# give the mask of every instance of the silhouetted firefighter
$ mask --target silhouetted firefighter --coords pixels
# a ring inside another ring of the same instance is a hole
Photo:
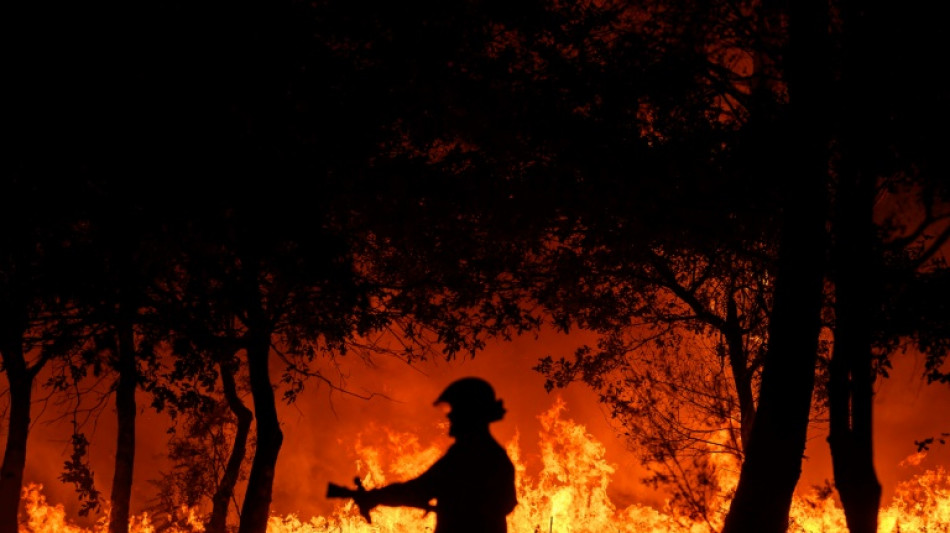
[[[357,489],[349,489],[330,483],[326,497],[346,497],[354,499],[363,517],[369,521],[369,511],[378,505],[415,507],[436,512],[437,521],[435,533],[507,533],[506,517],[517,504],[515,489],[515,469],[503,447],[494,439],[489,430],[489,423],[502,419],[506,411],[489,383],[479,378],[467,377],[456,381],[449,385],[435,401],[435,405],[446,403],[452,408],[447,416],[450,422],[449,435],[456,440],[445,454],[425,472],[416,478],[402,483],[395,483],[381,488],[365,490],[356,478]]]

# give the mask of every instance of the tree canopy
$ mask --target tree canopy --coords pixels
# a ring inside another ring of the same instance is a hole
[[[0,489],[0,527],[15,527],[35,375],[48,361],[59,360],[73,381],[111,369],[121,423],[112,499],[112,532],[126,531],[134,458],[135,390],[149,391],[156,408],[180,410],[228,404],[235,425],[231,456],[240,465],[248,438],[255,438],[239,531],[264,532],[282,437],[274,384],[292,400],[311,379],[333,384],[313,362],[321,358],[384,351],[408,358],[476,354],[490,337],[506,337],[550,323],[564,331],[582,327],[603,335],[597,347],[581,347],[573,360],[541,360],[550,388],[581,379],[596,388],[657,470],[655,481],[679,484],[675,492],[697,515],[705,515],[702,476],[710,449],[728,449],[744,466],[724,531],[783,531],[799,470],[815,385],[831,413],[837,482],[854,532],[874,529],[875,494],[849,495],[848,486],[875,486],[869,419],[874,381],[899,347],[912,345],[927,355],[927,380],[947,383],[947,291],[950,188],[935,122],[946,118],[947,102],[931,64],[937,31],[920,31],[915,24],[935,24],[922,3],[860,7],[847,2],[556,2],[317,2],[230,5],[172,2],[122,7],[120,26],[100,8],[69,7],[52,14],[23,6],[16,37],[33,51],[15,60],[14,154],[4,185],[11,208],[0,210],[0,354],[11,389],[9,428]],[[219,467],[212,485],[225,507],[239,470]],[[237,376],[251,393],[254,421],[235,398]],[[665,413],[690,404],[690,417],[671,422]],[[72,465],[82,488],[81,452]],[[271,376],[274,358],[283,364],[280,377]]]

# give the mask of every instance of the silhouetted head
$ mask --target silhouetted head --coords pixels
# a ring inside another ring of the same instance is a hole
[[[433,404],[447,404],[452,408],[448,416],[450,423],[450,436],[456,436],[472,428],[486,428],[492,422],[501,420],[506,412],[502,401],[495,398],[495,392],[489,383],[482,379],[474,377],[466,377],[458,380],[450,384],[440,395]]]

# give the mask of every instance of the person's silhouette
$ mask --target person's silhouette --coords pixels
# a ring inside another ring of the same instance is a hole
[[[514,467],[505,450],[493,437],[489,430],[489,423],[502,419],[506,411],[489,383],[479,378],[467,377],[451,383],[435,401],[435,405],[446,403],[451,409],[447,416],[450,422],[449,435],[456,439],[444,455],[425,472],[415,479],[361,492],[354,497],[362,512],[366,512],[378,505],[416,507],[436,511],[436,533],[507,533],[506,517],[517,505]]]

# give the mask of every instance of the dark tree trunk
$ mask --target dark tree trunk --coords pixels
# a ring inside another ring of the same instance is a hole
[[[790,206],[781,246],[775,290],[774,307],[770,325],[769,348],[764,362],[759,404],[745,452],[739,483],[725,523],[723,533],[781,533],[786,531],[793,492],[800,476],[814,382],[821,300],[823,256],[823,211],[820,201],[801,199],[797,206]]]
[[[867,181],[844,177],[838,190],[837,202],[835,257],[835,326],[834,347],[830,369],[829,395],[830,399],[830,433],[828,439],[831,451],[835,484],[841,500],[849,530],[853,533],[876,533],[881,490],[873,462],[872,431],[873,397],[872,324],[877,282],[873,253],[872,215],[873,189]]]
[[[136,402],[135,396],[137,380],[136,355],[131,321],[123,318],[118,325],[118,354],[116,365],[119,374],[116,387],[117,437],[115,463],[110,502],[111,506],[109,528],[110,533],[127,533],[129,529],[130,505],[133,481],[135,446]],[[121,309],[120,313],[129,313],[128,309]]]
[[[784,533],[788,527],[788,518],[793,494],[801,473],[801,463],[805,447],[815,375],[824,272],[828,133],[825,114],[825,94],[828,88],[827,52],[828,24],[827,3],[810,0],[790,2],[790,42],[787,69],[791,109],[788,136],[784,143],[788,150],[786,184],[786,204],[775,282],[774,305],[769,327],[769,346],[764,360],[759,402],[734,498],[726,518],[723,533]]]
[[[213,506],[211,514],[205,529],[206,533],[225,533],[229,504],[233,496],[240,472],[241,465],[246,454],[247,442],[251,424],[253,420],[253,413],[243,403],[238,395],[232,369],[227,365],[223,363],[219,365],[225,397],[232,412],[237,419],[237,426],[232,450],[224,472],[213,497]]]
[[[874,114],[878,104],[866,84],[874,82],[879,74],[878,56],[870,51],[881,47],[874,42],[880,37],[868,30],[864,3],[846,1],[841,4],[843,54],[841,84],[838,109],[843,111],[840,123],[840,157],[837,167],[838,184],[835,201],[833,268],[835,292],[835,332],[829,382],[830,429],[828,440],[831,449],[834,478],[850,533],[877,533],[881,487],[874,468],[872,439],[873,395],[873,339],[874,309],[879,308],[882,282],[875,246],[873,211],[876,184],[874,171],[868,168],[877,158],[878,140],[874,138],[872,121],[879,120]]]
[[[269,375],[269,359],[271,328],[265,319],[260,300],[252,301],[248,311],[247,338],[246,352],[250,384],[256,421],[256,448],[250,471],[242,509],[239,533],[265,533],[269,515],[276,464],[283,437],[279,424],[273,387]]]
[[[752,386],[752,371],[749,367],[749,355],[743,344],[743,337],[737,313],[737,307],[734,299],[731,296],[727,304],[727,315],[722,332],[726,340],[729,361],[740,410],[740,421],[741,445],[743,452],[750,438],[755,416],[755,404]]]
[[[18,513],[27,449],[27,442],[30,424],[30,411],[32,387],[35,371],[29,368],[25,360],[22,345],[22,328],[18,328],[15,324],[5,323],[0,325],[3,337],[0,341],[0,354],[9,386],[10,395],[9,418],[7,438],[0,475],[0,531],[18,531]],[[10,317],[1,316],[0,320],[8,321]]]

